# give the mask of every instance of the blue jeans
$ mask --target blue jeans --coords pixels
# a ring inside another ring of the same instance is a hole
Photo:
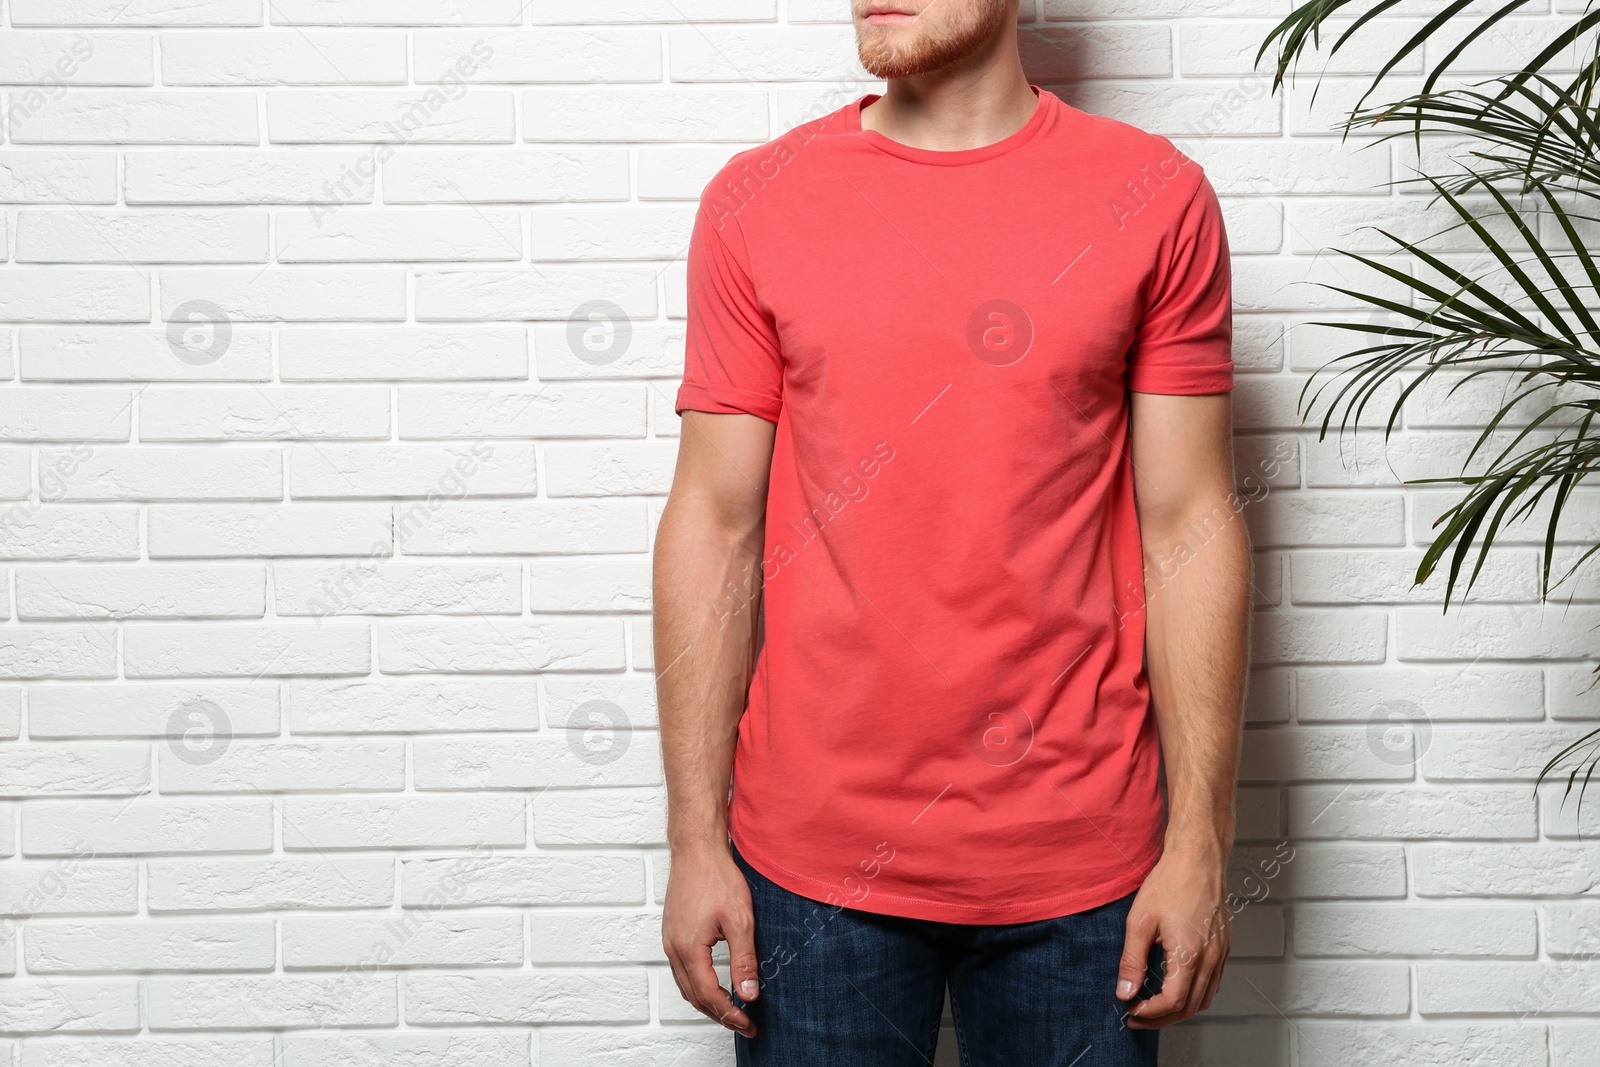
[[[1131,895],[1086,912],[1038,922],[998,925],[966,925],[880,915],[818,902],[787,891],[756,871],[735,851],[733,856],[746,877],[752,894],[761,992],[749,1005],[734,996],[758,1028],[754,1040],[735,1034],[736,1062],[743,1067],[926,1067],[933,1062],[947,983],[963,1067],[1156,1067],[1157,1032],[1130,1030],[1124,1025],[1125,1005],[1114,996]],[[1141,997],[1159,991],[1160,958],[1153,960]]]

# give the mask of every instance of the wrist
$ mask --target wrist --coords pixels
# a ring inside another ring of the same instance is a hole
[[[1233,847],[1233,835],[1216,828],[1184,828],[1174,827],[1169,829],[1164,839],[1163,856],[1199,863],[1225,863]]]
[[[670,836],[668,844],[671,857],[674,862],[695,860],[705,858],[726,858],[730,853],[727,833],[708,831],[702,833]]]

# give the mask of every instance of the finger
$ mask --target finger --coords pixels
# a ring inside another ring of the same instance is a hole
[[[684,976],[681,958],[675,947],[669,943],[664,943],[664,951],[670,967],[670,971],[677,987],[681,998],[687,1003],[694,1003],[690,988]]]
[[[1119,1000],[1128,1001],[1135,995],[1144,981],[1150,952],[1157,926],[1153,919],[1146,919],[1142,912],[1130,912],[1127,922],[1124,947],[1119,965],[1116,995]]]
[[[747,1002],[755,1000],[759,994],[758,963],[755,946],[753,917],[747,913],[730,918],[725,925],[724,934],[729,947],[731,984],[742,1000]]]
[[[1208,1010],[1220,985],[1220,967],[1212,973],[1206,986],[1205,991],[1196,1010],[1196,1014],[1202,1013]]]
[[[683,953],[686,975],[691,991],[691,1000],[700,1011],[726,1027],[748,1036],[754,1036],[755,1030],[746,1014],[734,1005],[726,990],[722,989],[712,962],[710,946],[697,946],[689,953]]]
[[[1179,1010],[1186,1018],[1198,1013],[1212,984],[1218,960],[1213,950],[1208,947],[1201,952],[1192,973],[1189,991]]]
[[[1166,953],[1161,991],[1154,996],[1130,1007],[1130,1026],[1135,1021],[1145,1022],[1180,1013],[1188,999],[1194,980],[1197,950],[1189,945],[1170,947]]]
[[[1225,954],[1214,970],[1204,999],[1200,1008],[1202,1012],[1209,1009],[1215,996],[1220,988],[1227,961]]]

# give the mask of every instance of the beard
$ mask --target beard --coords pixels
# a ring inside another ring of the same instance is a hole
[[[935,0],[913,26],[889,28],[857,24],[858,55],[862,66],[875,77],[891,80],[934,71],[967,58],[977,52],[1004,26],[1007,15],[1007,0]],[[922,26],[929,13],[936,11],[945,17]]]

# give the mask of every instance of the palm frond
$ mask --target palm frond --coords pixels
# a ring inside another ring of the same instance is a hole
[[[1389,292],[1364,291],[1359,285],[1328,285],[1328,289],[1390,314],[1398,324],[1324,322],[1361,337],[1363,346],[1330,361],[1307,379],[1299,400],[1307,419],[1321,407],[1319,438],[1361,426],[1369,404],[1392,404],[1382,429],[1386,441],[1425,386],[1453,379],[1448,395],[1472,382],[1497,379],[1505,386],[1454,476],[1410,479],[1410,485],[1451,484],[1466,490],[1440,517],[1415,575],[1419,584],[1442,567],[1446,572],[1445,608],[1472,590],[1497,539],[1544,508],[1540,587],[1543,600],[1600,552],[1600,544],[1590,546],[1558,577],[1552,569],[1567,508],[1600,461],[1600,266],[1586,245],[1584,224],[1597,220],[1571,206],[1600,199],[1600,0],[1589,0],[1571,23],[1555,26],[1536,52],[1500,75],[1472,84],[1446,84],[1469,50],[1526,5],[1528,0],[1499,0],[1484,14],[1469,12],[1473,0],[1446,0],[1445,6],[1396,42],[1347,116],[1345,134],[1360,124],[1379,129],[1379,142],[1408,135],[1422,160],[1425,133],[1466,137],[1470,156],[1453,175],[1424,173],[1396,184],[1421,183],[1454,218],[1443,232],[1480,256],[1467,265],[1429,243],[1382,231],[1393,257],[1341,253],[1389,285]],[[1399,0],[1307,0],[1271,30],[1257,55],[1257,64],[1275,48],[1274,92],[1310,52],[1321,51],[1333,18],[1345,27],[1325,52],[1330,57],[1383,22]],[[1600,764],[1600,729],[1563,748],[1540,772],[1540,781],[1570,761],[1565,792],[1583,794]],[[1397,101],[1368,106],[1381,85],[1404,61],[1448,40],[1450,45],[1428,67],[1421,89]],[[1575,52],[1582,58],[1571,78],[1557,78],[1566,56]]]

